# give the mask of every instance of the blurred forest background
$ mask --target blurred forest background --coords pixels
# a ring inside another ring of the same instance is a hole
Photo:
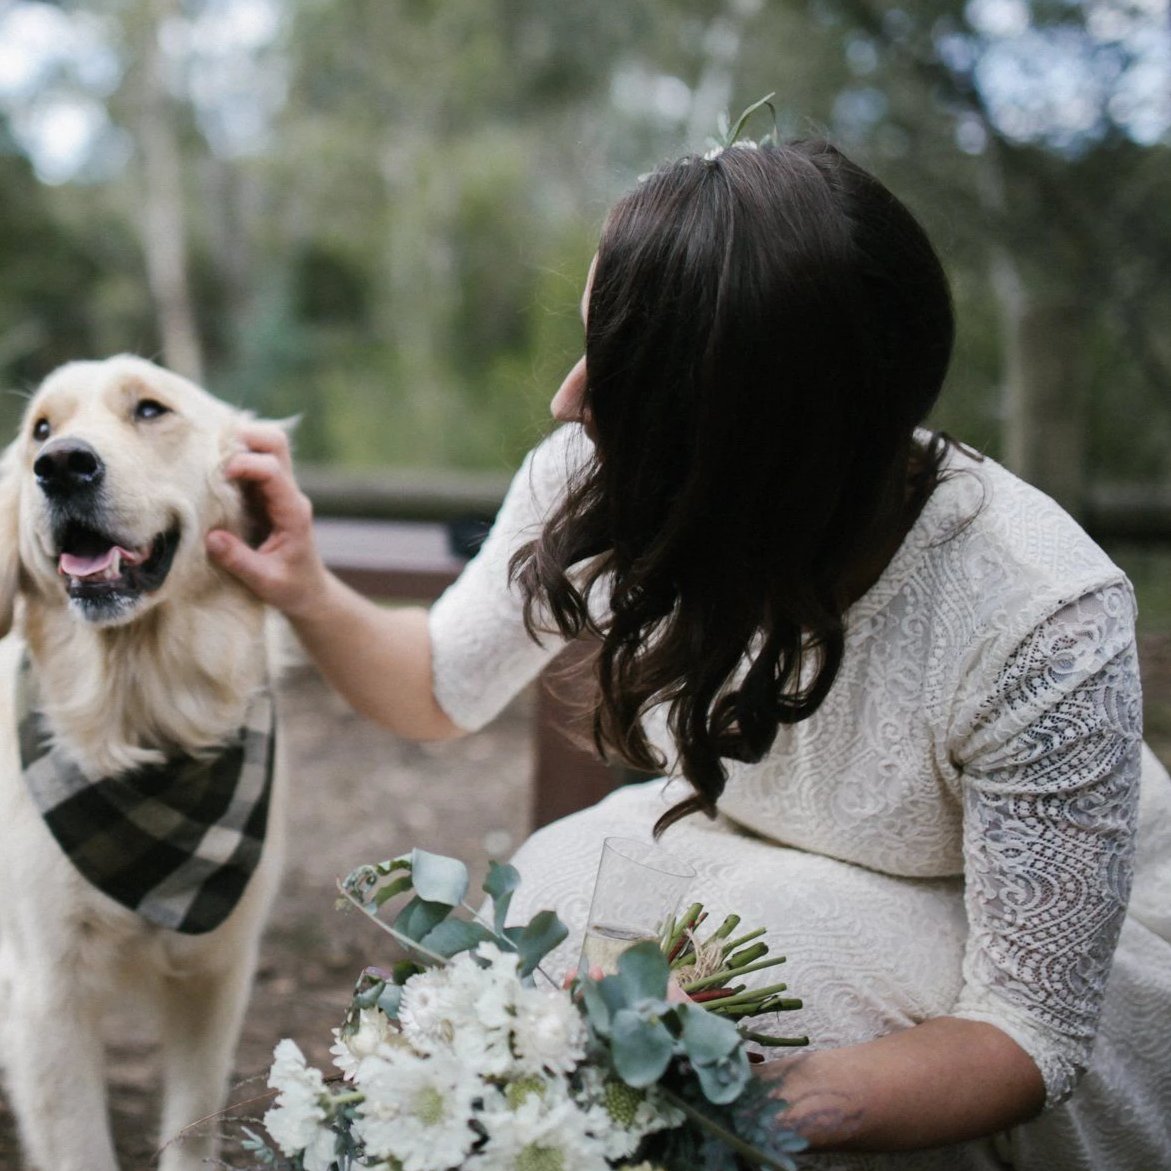
[[[925,220],[953,278],[961,325],[957,362],[936,422],[1007,462],[1079,511],[1102,486],[1137,482],[1156,494],[1171,482],[1171,17],[1165,0],[403,0],[0,0],[0,387],[0,426],[12,428],[27,391],[59,361],[128,350],[159,358],[227,398],[271,415],[302,414],[298,448],[302,459],[358,467],[508,469],[547,426],[547,401],[582,344],[577,298],[607,205],[658,161],[705,145],[719,118],[772,91],[782,133],[827,135],[877,173]]]

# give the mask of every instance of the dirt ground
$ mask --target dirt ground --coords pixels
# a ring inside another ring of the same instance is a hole
[[[334,910],[336,878],[359,864],[395,856],[417,846],[460,857],[470,865],[477,885],[491,857],[507,857],[527,832],[531,797],[533,696],[523,694],[489,729],[461,741],[425,746],[407,744],[360,719],[324,687],[313,671],[303,666],[289,674],[283,709],[293,771],[290,847],[286,877],[264,943],[261,966],[236,1063],[235,1102],[261,1095],[273,1045],[284,1036],[294,1037],[311,1062],[328,1069],[330,1032],[343,1015],[354,981],[363,965],[387,957],[389,941],[358,917]],[[110,1072],[113,1123],[125,1171],[149,1171],[156,1156],[157,1077],[151,1041],[130,1017],[113,1021]],[[1141,650],[1148,709],[1148,738],[1164,760],[1171,760],[1171,636],[1144,639]],[[12,1120],[0,1098],[0,1171],[16,1171],[20,1166]]]

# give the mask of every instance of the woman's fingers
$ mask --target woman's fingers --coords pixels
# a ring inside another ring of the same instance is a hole
[[[246,481],[253,486],[274,532],[283,531],[308,532],[312,523],[312,507],[306,496],[300,490],[290,472],[275,454],[247,451],[232,456],[225,467],[225,474],[231,479]]]
[[[229,457],[224,468],[227,478],[246,484],[267,519],[267,536],[255,550],[234,534],[220,529],[207,534],[207,549],[210,557],[265,601],[288,613],[309,603],[326,575],[314,542],[312,506],[293,478],[288,438],[282,428],[269,424],[250,424],[240,429],[240,437],[246,446]]]
[[[236,535],[225,530],[214,530],[208,534],[206,541],[209,554],[215,562],[242,581],[246,586],[263,599],[268,600],[273,590],[279,583],[266,555],[251,548]]]
[[[241,425],[238,430],[238,437],[245,449],[256,452],[266,453],[274,456],[285,470],[291,475],[292,471],[292,458],[288,430],[276,423],[251,421]]]

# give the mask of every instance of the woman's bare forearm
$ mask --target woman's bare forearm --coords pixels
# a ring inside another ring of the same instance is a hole
[[[952,1144],[994,1133],[1033,1117],[1044,1104],[1045,1088],[1036,1064],[1009,1036],[993,1025],[946,1016],[858,1045],[789,1057],[761,1066],[761,1074],[775,1084],[776,1092],[789,1103],[782,1119],[809,1139],[812,1150],[898,1151]]]
[[[452,722],[437,702],[433,689],[427,611],[421,607],[382,607],[361,596],[330,574],[325,580],[321,598],[313,608],[287,615],[305,648],[329,683],[361,714],[412,740],[441,740],[461,735],[464,731]]]

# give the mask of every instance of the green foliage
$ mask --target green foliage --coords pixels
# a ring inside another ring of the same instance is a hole
[[[807,1144],[779,1120],[786,1102],[766,1091],[764,1082],[752,1077],[742,1032],[733,1021],[686,999],[668,997],[671,964],[662,947],[672,942],[667,930],[662,941],[644,940],[620,954],[615,974],[596,979],[583,974],[571,985],[591,1034],[587,1052],[602,1071],[605,1103],[612,1117],[629,1124],[649,1088],[681,1112],[689,1124],[645,1135],[635,1157],[675,1171],[731,1171],[744,1163],[787,1171],[796,1169],[791,1156]],[[543,958],[566,937],[566,929],[551,911],[538,912],[526,925],[503,927],[508,905],[521,877],[514,867],[492,863],[482,888],[492,908],[487,918],[464,919],[451,914],[464,903],[468,886],[467,868],[458,860],[415,849],[411,854],[355,870],[339,886],[346,900],[365,911],[412,955],[389,972],[367,967],[358,981],[345,1027],[351,1034],[358,1028],[360,1010],[378,1009],[397,1020],[404,984],[421,971],[488,941],[518,954],[521,979],[530,979]],[[390,927],[378,916],[385,904],[398,895],[410,896]],[[732,915],[712,938],[727,941],[738,921]],[[532,1086],[516,1084],[508,1091],[516,1098],[541,1085],[535,1078]],[[692,934],[702,907],[683,926]],[[254,1152],[263,1155],[263,1139]]]
[[[489,919],[453,917],[452,912],[465,907],[469,881],[467,867],[459,860],[417,849],[408,855],[356,869],[338,885],[344,899],[361,909],[406,948],[412,959],[398,965],[390,976],[367,969],[359,983],[368,1005],[380,1002],[389,984],[400,986],[421,969],[487,942],[519,956],[519,971],[523,978],[530,977],[545,957],[567,937],[567,930],[553,912],[540,912],[522,927],[504,927],[508,906],[520,879],[514,867],[493,862],[482,888],[492,908]],[[410,892],[411,896],[390,925],[379,917],[380,910],[391,899]]]
[[[583,980],[583,999],[589,1022],[598,1036],[606,1039],[615,1071],[626,1084],[639,1088],[659,1083],[672,1061],[686,1061],[697,1076],[704,1094],[710,1102],[723,1105],[737,1099],[749,1080],[749,1065],[740,1034],[734,1023],[688,1001],[672,1002],[666,999],[670,967],[657,942],[647,940],[621,953],[616,974],[596,982]]]
[[[923,218],[952,275],[960,318],[956,363],[935,422],[996,454],[1013,319],[989,272],[1008,256],[1030,298],[1076,302],[1089,326],[1070,339],[1085,377],[1070,403],[1086,410],[1087,462],[1093,475],[1165,478],[1171,444],[1166,272],[1171,256],[1167,142],[1134,142],[1113,123],[1072,150],[1011,139],[997,126],[959,49],[976,61],[988,44],[961,0],[914,0],[894,10],[870,0],[790,0],[772,5],[693,0],[626,5],[518,0],[291,0],[273,42],[250,49],[254,92],[280,91],[268,129],[248,150],[225,151],[215,131],[213,72],[175,55],[168,110],[180,159],[178,180],[191,286],[211,389],[269,416],[300,415],[300,457],[356,465],[511,467],[546,428],[548,400],[582,345],[577,303],[599,223],[612,199],[659,159],[703,146],[721,112],[735,111],[771,91],[781,134],[827,133],[880,176]],[[104,21],[121,76],[83,95],[109,112],[109,141],[134,140],[126,162],[102,158],[77,182],[53,188],[36,182],[0,119],[0,260],[0,385],[27,390],[59,361],[123,350],[158,355],[161,337],[143,251],[144,193],[138,104],[148,9],[105,0],[63,4]],[[1028,5],[1033,28],[1062,24],[1074,38],[1085,33],[1084,5]],[[57,71],[29,101],[82,86],[80,71]],[[171,30],[199,19],[206,5],[177,6]],[[14,423],[20,402],[0,402],[0,423]],[[759,111],[745,133],[759,138],[767,120]]]

